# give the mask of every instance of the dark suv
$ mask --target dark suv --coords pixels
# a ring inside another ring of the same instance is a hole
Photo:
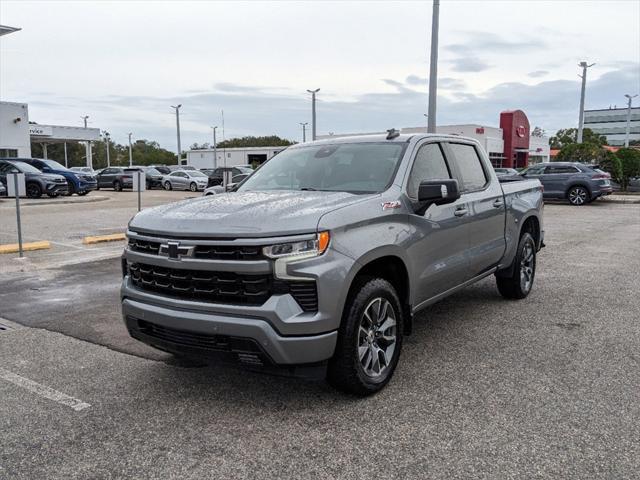
[[[552,162],[533,165],[520,174],[527,178],[536,178],[544,185],[544,199],[567,199],[573,205],[579,206],[591,202],[604,195],[612,194],[612,188],[609,174],[592,166],[576,162]]]
[[[121,167],[109,167],[101,171],[97,176],[98,188],[112,188],[116,191],[120,191],[126,188],[133,188],[133,175],[138,171],[143,170],[138,167],[127,168]]]
[[[24,158],[19,158],[20,161],[27,163],[44,173],[51,174],[55,174],[63,176],[66,180],[69,195],[75,193],[80,196],[88,194],[91,191],[96,189],[96,180],[92,175],[80,172],[73,172],[59,163],[53,160],[47,159]]]
[[[253,173],[253,169],[249,167],[243,166],[235,166],[233,167],[220,167],[213,169],[201,169],[202,172],[206,174],[209,178],[207,187],[222,185],[223,183],[224,174],[227,173],[229,181],[234,177],[238,175],[245,174],[249,174]]]
[[[34,198],[38,198],[45,194],[51,197],[66,194],[68,189],[67,182],[64,177],[56,174],[47,174],[28,164],[21,161],[13,160],[0,160],[0,184],[7,184],[7,173],[25,173],[26,193],[27,197]]]

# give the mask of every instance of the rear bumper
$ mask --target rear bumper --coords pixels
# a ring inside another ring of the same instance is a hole
[[[209,313],[171,308],[124,297],[122,304],[123,318],[131,336],[151,346],[177,354],[222,358],[226,357],[233,361],[256,366],[271,365],[278,366],[312,364],[324,361],[333,355],[337,338],[337,331],[317,335],[303,336],[280,336],[267,321],[256,318],[240,318],[219,313]]]

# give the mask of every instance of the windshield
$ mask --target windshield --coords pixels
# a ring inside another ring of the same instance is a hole
[[[68,169],[56,161],[45,159],[46,160],[42,160],[49,168],[57,170],[68,170]]]
[[[42,172],[36,168],[29,164],[22,162],[7,162],[9,163],[18,169],[20,172],[25,173],[34,173],[41,174]]]
[[[207,175],[199,171],[187,171],[189,172],[185,172],[191,177],[203,177],[207,178]]]
[[[155,176],[162,175],[162,173],[156,169],[152,167],[148,168],[145,172],[151,175],[157,175]]]
[[[252,174],[240,187],[238,191],[293,190],[344,191],[354,193],[375,193],[383,191],[390,185],[406,144],[392,143],[355,143],[347,144],[312,146],[287,149],[275,156]]]

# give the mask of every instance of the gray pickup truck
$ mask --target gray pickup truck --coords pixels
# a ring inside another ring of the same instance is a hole
[[[538,180],[522,179],[500,183],[479,143],[469,138],[439,135],[400,135],[392,129],[388,135],[337,138],[292,146],[270,159],[232,192],[146,209],[134,216],[127,229],[128,243],[123,256],[122,312],[128,330],[135,339],[179,356],[222,357],[252,367],[284,369],[295,375],[306,368],[321,369],[331,384],[342,390],[362,395],[378,391],[390,380],[398,363],[403,336],[411,333],[413,317],[426,307],[472,283],[494,273],[500,293],[508,299],[524,299],[532,289],[538,251],[543,245],[542,188]]]

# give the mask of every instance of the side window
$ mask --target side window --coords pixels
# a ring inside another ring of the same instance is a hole
[[[564,174],[577,173],[578,171],[575,167],[571,166],[567,166],[559,165],[557,166],[550,166],[546,167],[545,173],[548,174]]]
[[[427,180],[446,179],[450,179],[451,176],[439,143],[430,143],[420,147],[412,167],[407,188],[407,194],[413,198],[417,198],[419,184],[423,181]]]
[[[451,143],[449,145],[454,155],[456,163],[462,182],[462,191],[473,191],[483,188],[487,182],[487,178],[480,159],[476,150],[473,145]]]

